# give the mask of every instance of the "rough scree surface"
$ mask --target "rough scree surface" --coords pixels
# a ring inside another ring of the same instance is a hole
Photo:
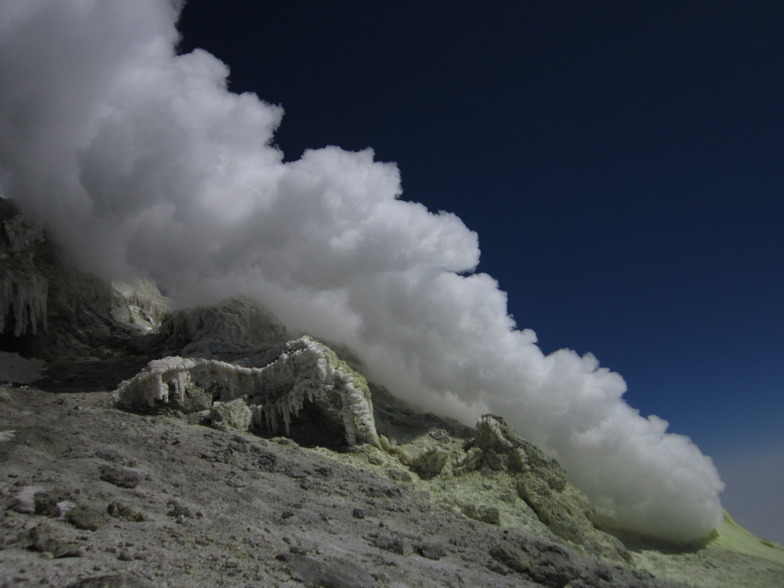
[[[133,415],[108,408],[108,393],[59,396],[31,389],[15,389],[3,406],[0,428],[15,428],[14,439],[2,442],[2,548],[0,552],[0,574],[6,587],[24,582],[66,585],[95,577],[125,574],[155,586],[166,580],[174,585],[325,585],[346,586],[389,585],[480,585],[513,586],[536,585],[527,572],[517,571],[491,555],[492,547],[504,541],[525,548],[535,567],[543,565],[543,555],[554,549],[570,562],[572,580],[597,566],[564,545],[550,544],[515,530],[484,524],[439,507],[423,493],[372,471],[339,462],[328,451],[302,449],[286,439],[266,440],[249,435],[213,430],[171,418]],[[21,507],[25,500],[44,505],[28,513]],[[630,571],[617,567],[615,576],[635,580]],[[92,516],[67,517],[88,508]]]
[[[348,454],[302,448],[285,438],[262,439],[249,434],[215,430],[162,416],[142,416],[110,409],[108,393],[56,395],[29,388],[3,390],[0,431],[15,430],[0,441],[0,586],[45,584],[63,586],[117,585],[152,586],[236,585],[241,586],[605,586],[681,586],[655,579],[646,571],[589,557],[563,539],[475,520],[442,503],[412,476],[387,476],[390,456],[368,445]],[[752,568],[740,558],[735,572],[722,570],[722,578],[710,585],[781,585],[781,567]],[[696,578],[719,566],[721,554],[680,554]]]

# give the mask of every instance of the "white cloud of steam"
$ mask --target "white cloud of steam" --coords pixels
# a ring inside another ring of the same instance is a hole
[[[283,111],[250,94],[236,95],[226,91],[227,67],[204,51],[175,56],[177,10],[165,0],[0,0],[0,171],[5,195],[16,200],[28,214],[38,215],[76,257],[106,275],[146,274],[185,303],[204,302],[239,292],[254,294],[291,326],[353,345],[368,365],[371,375],[405,398],[471,422],[484,410],[502,415],[525,436],[562,461],[574,482],[605,512],[627,528],[669,538],[691,538],[707,534],[721,518],[720,481],[713,464],[685,437],[665,433],[667,423],[655,417],[643,418],[621,399],[626,387],[622,377],[599,366],[595,358],[563,350],[544,356],[530,330],[517,330],[507,313],[506,296],[490,276],[472,273],[479,260],[478,238],[452,213],[430,213],[421,205],[398,200],[401,190],[397,166],[373,161],[373,151],[347,152],[335,147],[306,152],[300,160],[288,164],[270,143]]]

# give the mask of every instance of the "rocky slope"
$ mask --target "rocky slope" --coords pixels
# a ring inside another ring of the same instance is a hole
[[[12,383],[0,391],[0,585],[115,586],[573,586],[784,586],[784,549],[747,534],[729,519],[711,540],[691,545],[664,545],[611,532],[557,463],[511,430],[499,416],[483,415],[474,429],[415,410],[365,378],[349,351],[304,337],[293,337],[281,323],[248,299],[231,299],[214,307],[167,312],[165,299],[150,284],[110,286],[64,265],[40,232],[25,225],[8,203],[1,203],[0,260],[4,317],[0,349],[31,369],[13,371],[0,361],[3,381],[23,381],[46,361],[45,375],[32,387]]]

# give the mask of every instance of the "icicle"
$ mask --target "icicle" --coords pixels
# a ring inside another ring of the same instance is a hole
[[[0,332],[5,330],[5,316],[13,309],[14,317],[14,336],[18,337],[28,332],[28,328],[32,334],[36,334],[39,326],[47,331],[47,309],[48,283],[46,279],[37,275],[20,275],[14,272],[6,272],[2,279],[0,290]]]
[[[188,393],[196,387],[218,393],[218,401],[225,402],[242,398],[254,406],[254,422],[260,424],[263,420],[268,430],[277,431],[282,421],[286,434],[290,436],[292,419],[298,416],[307,402],[328,405],[339,399],[342,408],[339,415],[349,444],[368,442],[376,445],[380,444],[373,419],[370,393],[365,380],[337,357],[332,350],[307,336],[287,343],[285,348],[276,359],[263,367],[246,367],[211,359],[170,357],[150,362],[147,367],[131,379],[121,383],[114,394],[115,403],[120,406],[132,408],[139,405],[154,406],[156,401],[164,403],[175,401],[181,403]]]

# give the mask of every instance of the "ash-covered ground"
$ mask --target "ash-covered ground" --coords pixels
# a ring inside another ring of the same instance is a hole
[[[711,545],[693,549],[632,547],[627,561],[603,559],[554,534],[516,497],[497,498],[505,474],[480,473],[464,478],[423,480],[384,451],[368,446],[341,451],[302,447],[287,438],[217,430],[169,416],[132,414],[112,408],[107,392],[56,394],[24,387],[2,390],[0,469],[0,586],[46,585],[55,586],[531,586],[775,586],[784,583],[784,566]],[[445,444],[451,440],[445,429],[430,429]],[[515,522],[508,515],[516,508],[519,514]]]

